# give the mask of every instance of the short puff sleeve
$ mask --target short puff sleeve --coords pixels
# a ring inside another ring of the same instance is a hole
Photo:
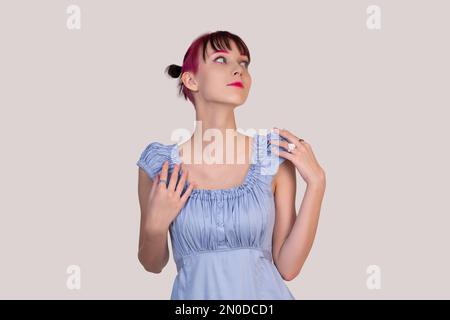
[[[262,139],[258,142],[258,157],[262,167],[261,173],[264,175],[273,175],[277,173],[279,165],[281,165],[286,159],[273,151],[272,152],[272,147],[276,148],[276,150],[287,151],[284,147],[271,143],[271,140],[289,141],[288,140],[274,131],[271,131],[266,134],[261,136]]]
[[[166,160],[169,161],[169,167],[173,165],[173,164],[176,159],[176,155],[173,154],[175,150],[173,145],[167,145],[157,142],[152,142],[143,150],[141,154],[139,159],[136,164],[145,171],[152,180],[161,172],[163,164]]]

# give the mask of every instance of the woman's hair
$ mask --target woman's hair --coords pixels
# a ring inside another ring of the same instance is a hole
[[[186,87],[184,85],[181,79],[181,75],[185,72],[191,72],[195,75],[197,73],[199,64],[198,55],[200,48],[202,52],[203,61],[205,61],[205,55],[208,42],[214,50],[225,49],[231,50],[230,39],[234,42],[242,55],[247,55],[250,64],[251,57],[248,48],[242,39],[238,36],[227,31],[215,31],[217,32],[203,34],[193,41],[184,56],[182,67],[176,64],[172,64],[166,67],[165,72],[173,78],[179,78],[178,86],[179,90],[178,95],[183,94],[185,99],[191,101],[194,105],[194,98],[191,91]]]

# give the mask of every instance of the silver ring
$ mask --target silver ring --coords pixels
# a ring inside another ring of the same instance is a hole
[[[294,149],[295,151],[296,145],[292,143],[288,143],[288,152],[289,152],[291,153]]]
[[[167,180],[163,179],[160,179],[159,183],[163,182],[166,183],[167,183]]]

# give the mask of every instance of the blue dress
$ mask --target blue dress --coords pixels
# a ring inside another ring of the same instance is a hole
[[[273,131],[262,134],[258,133],[253,136],[250,167],[243,182],[239,186],[223,189],[193,189],[184,206],[169,227],[173,255],[177,269],[177,275],[173,283],[171,299],[176,300],[223,299],[236,300],[247,299],[251,300],[264,299],[270,300],[285,299],[295,299],[272,261],[272,237],[275,218],[275,205],[271,184],[279,166],[285,159],[272,152],[271,147],[286,151],[283,147],[270,143],[271,139],[287,140]],[[161,172],[164,161],[169,160],[168,182],[172,174],[174,165],[181,162],[178,144],[164,144],[152,141],[143,151],[137,163],[152,179]],[[189,185],[186,181],[182,195]]]

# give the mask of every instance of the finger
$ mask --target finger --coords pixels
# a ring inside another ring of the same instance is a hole
[[[298,137],[297,137],[292,133],[289,131],[285,129],[281,129],[275,128],[279,130],[278,131],[279,135],[285,138],[291,143],[295,144],[298,148],[301,144]]]
[[[154,179],[151,190],[150,191],[150,195],[152,195],[155,191],[159,183],[160,179],[160,174],[157,174]]]
[[[182,172],[182,174],[177,186],[175,192],[180,196],[183,189],[185,185],[185,182],[187,178],[187,171],[184,170],[183,171],[181,167],[180,169]]]
[[[288,147],[289,142],[285,141],[275,140],[270,140],[271,144],[276,145],[280,146],[278,147],[283,147],[286,151],[289,150]],[[291,152],[294,152],[298,149],[296,148]],[[284,150],[279,150],[282,151]]]
[[[272,151],[277,155],[281,157],[285,158],[293,162],[294,158],[294,156],[293,154],[286,151],[277,150],[277,148],[276,147],[272,147]]]
[[[178,178],[179,169],[179,165],[178,163],[174,165],[174,168],[172,172],[168,187],[168,190],[174,191]]]
[[[163,180],[167,181],[168,171],[168,161],[166,160],[163,164],[162,169],[160,175],[160,179]],[[166,182],[162,183],[158,183],[159,188],[162,189],[166,189]]]
[[[288,141],[284,141],[281,137],[280,133],[279,132],[280,129],[279,129],[275,127],[271,131],[275,133],[275,135],[274,139],[270,139],[269,142],[271,144],[280,146],[286,149],[287,151],[287,143],[289,143]]]
[[[181,200],[183,204],[187,201],[187,199],[190,195],[191,194],[193,189],[195,185],[195,183],[191,182],[183,195],[184,196],[181,196],[180,200]]]

